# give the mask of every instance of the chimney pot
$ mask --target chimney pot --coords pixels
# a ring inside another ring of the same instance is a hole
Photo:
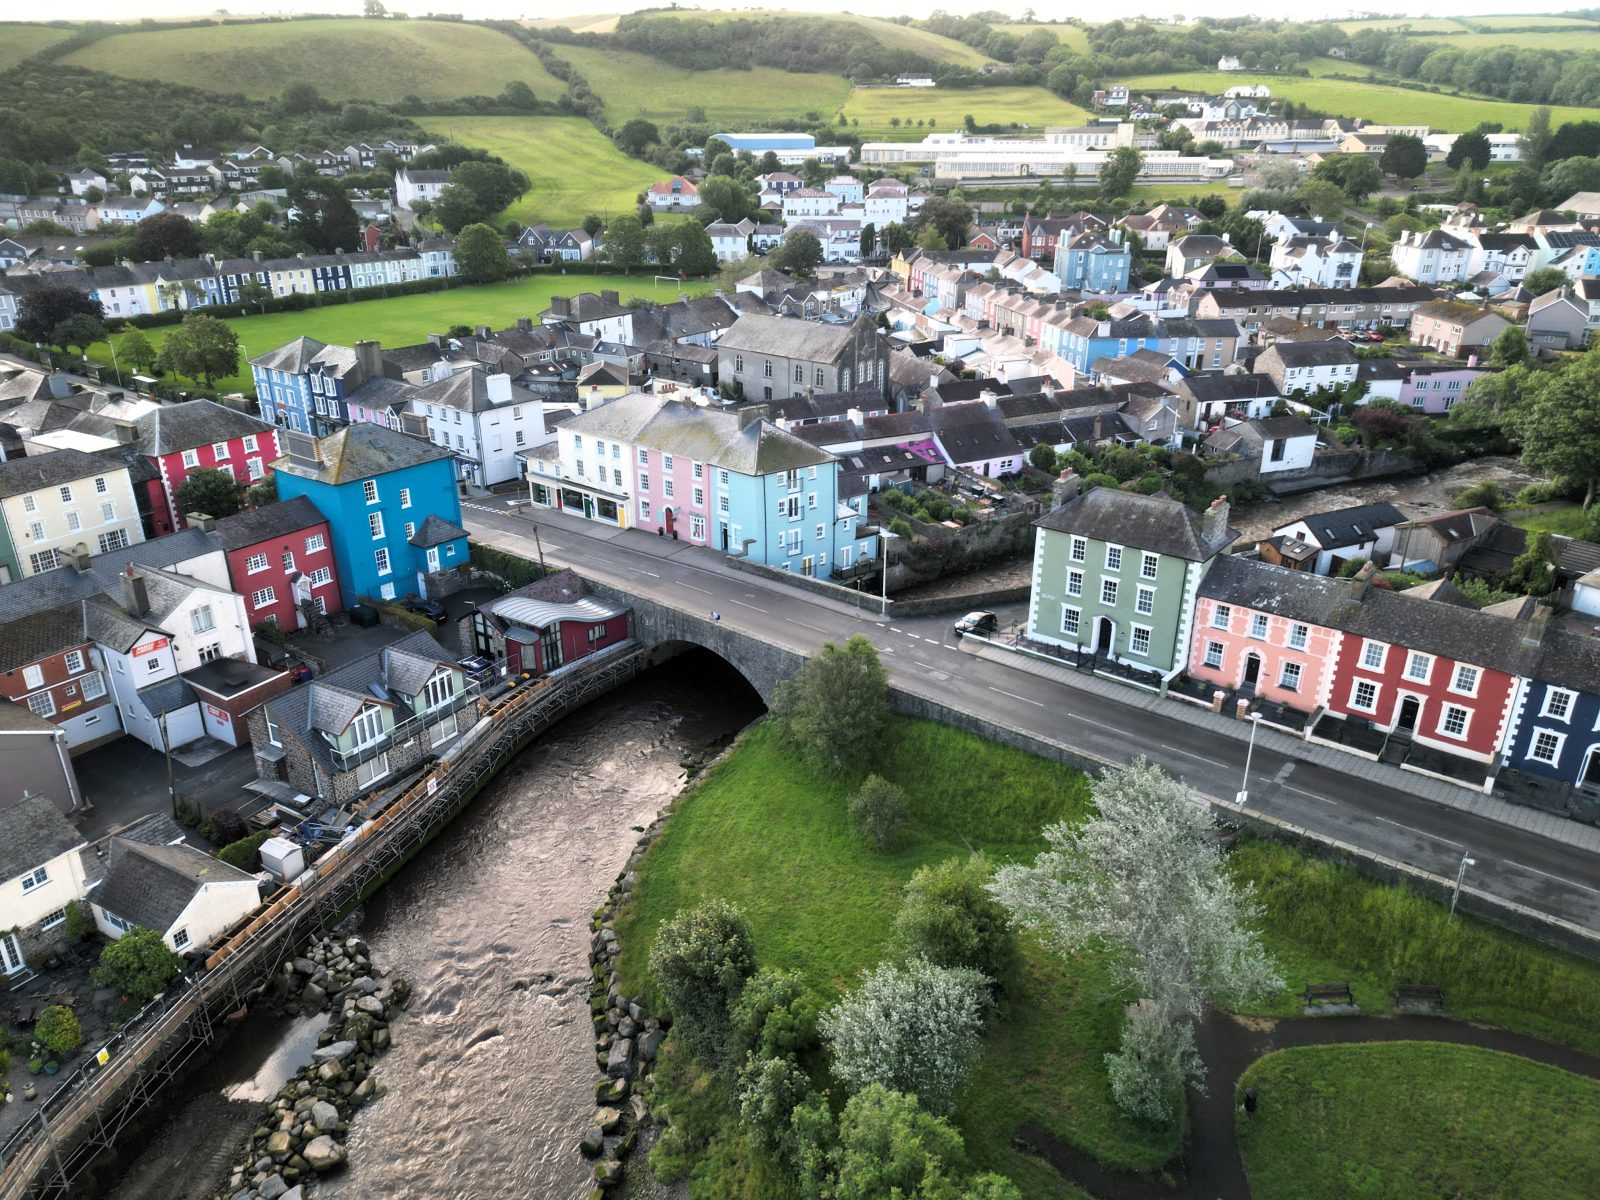
[[[738,411],[738,427],[742,431],[762,421],[770,419],[770,406],[764,404],[748,405]]]
[[[1201,532],[1203,540],[1209,545],[1217,545],[1226,537],[1230,512],[1230,504],[1225,494],[1214,500],[1202,516],[1201,521]]]
[[[212,532],[216,525],[216,518],[209,514],[201,512],[192,512],[184,514],[186,522],[191,526],[199,528],[205,532]]]

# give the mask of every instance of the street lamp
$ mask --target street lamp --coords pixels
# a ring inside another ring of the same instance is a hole
[[[1454,918],[1465,872],[1468,867],[1476,864],[1476,860],[1465,853],[1460,862],[1454,886],[1449,911],[1449,920]]]
[[[1262,718],[1259,713],[1249,713],[1251,728],[1241,787],[1235,798],[1236,804],[1241,808],[1247,804],[1249,796],[1249,777],[1255,739]]]
[[[888,542],[900,536],[880,528],[880,542],[883,561],[882,570],[882,591],[880,617],[885,619],[887,615],[887,578],[889,566],[888,549]]]

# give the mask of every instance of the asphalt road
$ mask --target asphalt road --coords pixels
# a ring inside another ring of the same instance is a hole
[[[783,647],[809,653],[823,641],[863,632],[880,649],[893,686],[1073,747],[1107,762],[1122,763],[1142,754],[1208,797],[1233,800],[1243,776],[1247,746],[1187,720],[1177,703],[1170,713],[1127,704],[981,657],[956,641],[950,615],[895,622],[729,568],[718,554],[635,532],[535,509],[545,561],[686,609],[717,610],[724,624]],[[1249,807],[1322,835],[1452,879],[1465,854],[1474,857],[1466,885],[1600,932],[1600,857],[1586,849],[1397,790],[1270,748],[1264,739],[1255,749],[1250,770]],[[463,512],[470,532],[537,559],[534,518],[469,502]]]

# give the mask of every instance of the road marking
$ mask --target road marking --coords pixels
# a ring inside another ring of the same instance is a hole
[[[1121,727],[1107,724],[1069,712],[1060,714],[1068,719],[1073,720],[1098,728],[1117,733],[1127,732]]]
[[[730,598],[729,602],[738,605],[760,612],[766,613],[768,610],[759,607],[759,606],[735,599]]]
[[[810,624],[790,618],[788,623],[820,633],[827,634],[828,631]]]
[[[679,586],[707,595],[714,595],[709,590],[685,583],[680,582]]]
[[[1338,804],[1331,798],[1315,793],[1310,792],[1291,785],[1284,784],[1283,789],[1317,801],[1332,805]]]
[[[661,578],[660,574],[655,572],[649,571],[638,567],[639,573],[648,575],[654,578]]]
[[[1220,765],[1213,759],[1208,758],[1162,743],[1156,745],[1161,749],[1171,753],[1190,758],[1209,765]]]
[[[1388,824],[1412,834],[1437,841],[1465,850],[1465,844],[1409,826],[1397,821],[1381,816],[1374,816],[1373,819]]]
[[[916,634],[909,634],[904,635],[919,641],[923,640],[921,636]]]
[[[1043,703],[1005,690],[989,686],[988,690],[1040,707],[1046,707]]]
[[[1509,860],[1500,860],[1504,865],[1518,868],[1570,886],[1594,893],[1600,894],[1600,889],[1584,884]]]

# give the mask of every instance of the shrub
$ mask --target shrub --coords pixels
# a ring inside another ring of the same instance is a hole
[[[751,1055],[740,1070],[738,1082],[738,1103],[740,1120],[765,1150],[787,1166],[795,1163],[796,1139],[792,1121],[795,1110],[814,1096],[809,1078],[792,1056],[762,1057]]]
[[[679,912],[661,926],[649,960],[651,974],[661,990],[674,1019],[674,1038],[690,1054],[709,1066],[721,1065],[730,1039],[733,1009],[747,981],[756,969],[750,926],[741,913],[725,901],[716,898],[692,910]]]
[[[97,928],[90,907],[86,901],[76,901],[67,906],[65,933],[70,942],[81,942],[91,935]]]
[[[960,1174],[965,1162],[965,1150],[961,1136],[948,1122],[919,1108],[917,1098],[874,1084],[849,1100],[840,1116],[838,1134],[836,1200],[882,1200],[887,1197],[920,1198],[958,1194],[953,1177]]]
[[[912,526],[905,518],[897,517],[889,523],[889,532],[900,538],[910,538],[914,536],[914,530]]]
[[[1359,556],[1347,560],[1340,565],[1337,572],[1337,577],[1344,578],[1352,578],[1370,562],[1368,558]]]
[[[981,852],[964,859],[954,858],[918,869],[905,888],[905,901],[895,921],[895,934],[907,954],[941,967],[973,969],[1002,987],[1014,978],[1018,962],[1018,947],[1007,910],[987,891],[993,872],[991,863]]]
[[[1495,480],[1485,480],[1460,492],[1453,500],[1453,505],[1458,508],[1484,507],[1497,513],[1505,506],[1506,498],[1500,485]]]
[[[857,633],[843,644],[824,642],[817,653],[805,663],[798,674],[779,685],[771,706],[772,717],[783,737],[835,771],[848,774],[861,771],[878,753],[889,714],[888,692],[885,671],[871,642]]]
[[[855,1092],[875,1084],[915,1094],[931,1112],[946,1114],[953,1110],[956,1097],[979,1052],[979,1036],[989,1003],[989,979],[973,969],[938,967],[921,959],[905,965],[882,964],[867,975],[860,988],[825,1014],[820,1025],[832,1051],[834,1076]]]
[[[210,821],[215,835],[213,841],[217,844],[226,846],[246,837],[249,833],[245,820],[237,811],[229,808],[215,810]]]
[[[224,846],[217,855],[219,860],[247,873],[253,873],[261,869],[259,854],[260,846],[273,835],[274,830],[266,829],[236,840]]]
[[[907,821],[907,806],[904,794],[900,788],[876,774],[870,774],[850,800],[850,818],[852,829],[880,851],[892,850],[900,843]]]
[[[1099,487],[1117,488],[1118,480],[1112,475],[1100,472],[1087,474],[1083,480],[1082,491],[1087,492]]]
[[[126,932],[120,939],[105,946],[91,975],[93,982],[99,987],[110,987],[122,994],[143,1002],[158,994],[181,966],[181,958],[170,950],[155,931],[136,927]]]
[[[84,1037],[79,1023],[72,1009],[63,1005],[54,1005],[46,1008],[38,1015],[34,1031],[34,1038],[42,1047],[53,1055],[63,1055],[75,1049],[83,1043]]]
[[[732,1011],[735,1058],[742,1058],[747,1054],[762,1058],[776,1058],[800,1053],[815,1044],[819,1002],[800,973],[768,968],[760,971],[747,981]]]

